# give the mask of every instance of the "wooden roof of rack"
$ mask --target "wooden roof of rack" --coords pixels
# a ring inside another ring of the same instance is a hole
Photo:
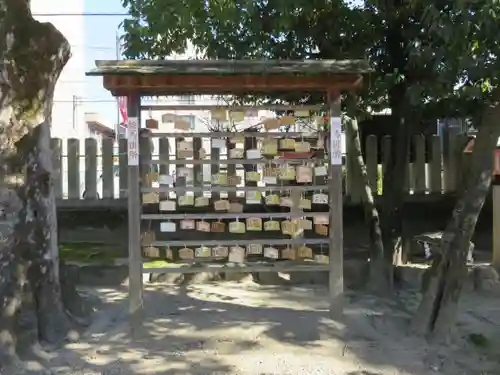
[[[363,60],[312,60],[296,61],[286,60],[282,61],[270,60],[118,60],[114,61],[97,60],[95,69],[87,73],[88,76],[103,76],[104,87],[116,96],[124,96],[130,93],[138,93],[142,95],[175,95],[191,93],[196,94],[224,94],[263,93],[298,90],[305,91],[338,91],[352,90],[361,86],[363,74],[371,72],[368,62]]]

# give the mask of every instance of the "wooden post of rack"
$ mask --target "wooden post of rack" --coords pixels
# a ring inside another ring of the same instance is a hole
[[[140,96],[136,94],[130,94],[127,98],[127,109],[129,118],[128,123],[128,138],[127,142],[128,153],[128,218],[129,242],[129,312],[131,327],[131,332],[133,337],[137,334],[142,324],[143,303],[142,288],[142,258],[140,234],[141,220],[140,174],[139,167],[139,145],[140,115]]]
[[[330,132],[328,146],[331,166],[330,169],[328,185],[329,192],[330,210],[329,224],[330,228],[329,237],[329,266],[330,264],[329,278],[330,314],[332,318],[336,318],[343,313],[343,209],[342,180],[341,123],[341,118],[340,93],[334,92],[328,92],[328,103],[330,110],[329,116],[330,122]]]
[[[193,164],[193,187],[203,187],[204,182],[203,175],[203,166],[200,164]],[[202,138],[198,137],[193,137],[193,142],[194,160],[200,160],[200,154],[203,143]],[[203,192],[201,191],[199,192],[195,192],[194,195],[195,197],[199,197],[203,196]]]

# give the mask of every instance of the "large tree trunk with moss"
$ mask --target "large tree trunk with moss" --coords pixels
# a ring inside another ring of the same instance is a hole
[[[402,236],[403,208],[405,195],[404,184],[408,165],[409,139],[409,128],[406,120],[408,105],[407,91],[408,85],[407,80],[397,79],[388,90],[388,100],[391,111],[391,126],[396,127],[392,139],[390,152],[387,158],[383,178],[383,198],[380,212],[381,216],[381,225],[384,248],[383,259],[377,258],[372,260],[378,265],[383,276],[378,279],[382,284],[377,287],[381,290],[391,291],[393,287],[394,275],[394,256]],[[386,10],[390,15],[387,20],[388,26],[386,33],[387,43],[387,53],[389,57],[387,71],[397,71],[401,76],[405,76],[408,58],[403,31],[408,22],[407,18],[402,10],[403,4],[401,0],[397,0],[386,3]]]
[[[15,354],[15,320],[22,303],[22,294],[27,288],[32,292],[38,319],[39,335],[42,340],[54,341],[59,338],[68,321],[61,302],[58,269],[55,203],[52,191],[51,174],[50,128],[51,112],[55,84],[70,55],[69,43],[52,24],[36,22],[32,17],[28,0],[0,0],[0,130],[0,163],[2,170],[0,185],[0,209],[4,219],[0,252],[0,365],[0,372],[8,373],[10,366],[16,368],[19,362]],[[20,369],[13,369],[17,373],[23,373]]]
[[[384,248],[383,259],[376,259],[386,280],[381,280],[384,284],[388,291],[393,289],[394,275],[394,261],[398,251],[401,251],[402,238],[403,232],[404,208],[404,203],[406,194],[405,187],[408,165],[408,156],[410,145],[409,138],[409,126],[403,117],[395,116],[396,122],[392,125],[397,127],[392,139],[390,153],[387,158],[387,162],[383,177],[383,193],[381,209],[381,225]]]
[[[359,133],[358,125],[356,120],[348,119],[344,123],[349,130],[348,134],[351,134],[351,138],[346,140],[351,147],[352,157],[356,171],[359,175],[364,187],[362,194],[362,199],[365,213],[365,217],[369,231],[370,245],[370,270],[368,283],[367,285],[376,292],[386,290],[387,281],[384,258],[384,247],[380,223],[380,219],[369,180],[366,165],[363,158]]]
[[[25,273],[23,265],[16,253],[18,246],[22,241],[22,237],[18,236],[21,232],[21,224],[18,218],[22,209],[22,201],[18,196],[14,187],[9,184],[7,179],[4,176],[0,188],[0,208],[1,212],[0,235],[0,296],[1,302],[0,309],[0,374],[5,367],[12,366],[16,367],[18,361],[15,354],[16,348],[16,340],[15,327],[17,312],[22,303],[23,288],[25,281]],[[5,143],[0,142],[2,156],[5,156]],[[2,172],[6,171],[5,164],[2,164]]]
[[[446,341],[455,326],[459,296],[467,273],[466,261],[469,248],[469,242],[474,232],[477,221],[491,185],[493,161],[493,153],[500,135],[500,127],[498,123],[500,116],[500,105],[496,103],[485,109],[481,115],[481,120],[478,133],[473,150],[471,166],[465,190],[455,207],[450,220],[443,235],[441,255],[434,261],[426,276],[422,299],[413,321],[413,327],[416,332],[423,334],[437,341]],[[496,101],[500,100],[500,90],[496,95]]]
[[[28,263],[28,274],[29,288],[32,294],[38,322],[38,333],[41,340],[53,343],[64,337],[70,326],[69,321],[64,309],[61,297],[57,236],[57,224],[55,199],[51,181],[52,168],[51,163],[50,136],[50,126],[47,120],[27,135],[20,142],[22,151],[26,164],[26,178],[24,189],[25,216],[23,218],[29,234],[27,238],[27,253],[24,260]]]

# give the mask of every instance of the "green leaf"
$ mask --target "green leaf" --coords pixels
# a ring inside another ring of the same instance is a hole
[[[392,2],[368,1],[355,4],[351,1],[311,0],[213,0],[209,1],[191,0],[121,0],[131,16],[123,22],[125,53],[128,58],[163,58],[175,53],[185,53],[188,40],[208,58],[244,59],[249,58],[284,59],[348,59],[367,58],[371,63],[375,72],[364,78],[365,85],[358,95],[356,110],[351,105],[347,112],[367,112],[371,109],[386,109],[391,106],[420,108],[426,116],[444,116],[461,110],[467,117],[474,113],[474,106],[462,103],[472,103],[480,98],[487,100],[492,89],[498,85],[500,68],[494,56],[500,56],[499,45],[500,23],[495,21],[500,11],[500,2],[490,0],[434,2],[412,0],[395,6]],[[322,98],[314,95],[295,95],[280,99],[318,101]]]

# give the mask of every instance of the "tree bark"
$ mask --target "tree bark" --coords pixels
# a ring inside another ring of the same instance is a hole
[[[69,44],[62,34],[51,24],[35,21],[31,14],[29,0],[0,0],[0,164],[1,168],[0,191],[0,209],[8,222],[1,231],[3,240],[0,244],[0,349],[0,368],[16,362],[14,324],[16,315],[21,306],[21,297],[28,277],[36,305],[41,339],[52,341],[56,339],[60,326],[65,326],[64,314],[60,300],[58,269],[55,205],[50,177],[51,169],[51,152],[49,147],[52,100],[57,79],[70,56]]]
[[[389,272],[386,268],[386,263],[384,260],[384,247],[379,214],[375,202],[362,153],[357,120],[349,119],[344,123],[351,131],[347,133],[352,135],[352,138],[347,140],[348,144],[352,145],[351,150],[355,168],[359,174],[364,187],[362,197],[365,215],[369,231],[370,243],[370,269],[368,286],[376,292],[387,290],[388,280],[386,276]]]
[[[55,200],[51,182],[51,173],[50,126],[47,120],[35,128],[29,135],[25,136],[21,142],[23,155],[26,161],[26,177],[24,203],[24,217],[27,230],[27,246],[28,252],[25,257],[25,261],[29,264],[27,275],[36,310],[39,339],[51,343],[56,342],[66,335],[71,326],[62,302],[59,275],[59,265],[57,241],[57,224]]]
[[[384,11],[388,14],[388,25],[386,30],[388,63],[387,72],[392,73],[396,72],[404,78],[393,83],[388,92],[388,99],[391,112],[391,126],[395,127],[395,131],[392,135],[391,149],[387,159],[386,169],[383,178],[383,197],[380,211],[382,235],[384,247],[384,258],[375,260],[380,264],[380,272],[384,274],[385,280],[385,290],[392,291],[394,282],[394,257],[401,241],[404,215],[403,213],[404,201],[406,193],[404,189],[408,165],[409,141],[409,124],[406,112],[409,108],[407,94],[408,83],[407,78],[407,51],[405,47],[403,31],[408,21],[402,10],[403,4],[401,0],[394,0],[386,3]]]
[[[11,366],[18,367],[19,360],[16,355],[16,338],[15,329],[17,312],[22,303],[22,297],[25,280],[25,273],[23,265],[16,253],[16,249],[20,241],[16,233],[20,233],[18,216],[22,208],[22,202],[14,189],[10,189],[6,183],[4,178],[0,187],[0,207],[2,220],[0,230],[1,239],[0,248],[0,298],[1,302],[0,309],[0,374],[6,368]],[[2,145],[4,144],[0,142],[0,148],[4,151]]]
[[[394,286],[394,264],[399,252],[402,252],[403,235],[404,205],[407,193],[405,188],[407,179],[410,144],[410,123],[402,116],[395,116],[396,120],[394,124],[397,128],[392,138],[390,154],[386,166],[387,168],[383,176],[383,192],[381,210],[381,225],[384,248],[384,262],[388,288],[392,290]]]
[[[427,282],[424,286],[422,299],[412,323],[415,332],[426,335],[431,339],[440,342],[447,340],[455,327],[457,307],[460,294],[467,272],[466,261],[469,248],[469,242],[474,232],[478,218],[490,188],[492,178],[493,158],[493,153],[500,135],[500,127],[497,123],[500,116],[500,106],[497,102],[500,98],[500,90],[495,95],[496,103],[487,107],[482,113],[480,126],[473,150],[471,166],[465,190],[456,205],[443,235],[442,244],[442,255],[434,261],[429,271]]]

